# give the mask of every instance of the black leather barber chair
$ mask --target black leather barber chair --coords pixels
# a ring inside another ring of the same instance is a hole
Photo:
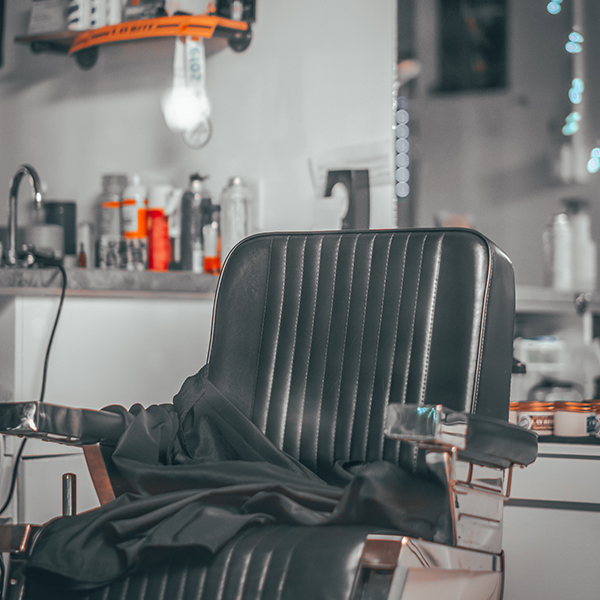
[[[17,526],[1,528],[0,542],[12,548],[13,566],[7,587],[9,597],[82,599],[263,600],[456,599],[501,599],[503,586],[502,517],[513,466],[534,462],[538,447],[535,435],[508,423],[514,311],[513,269],[507,257],[488,239],[471,230],[406,230],[281,233],[248,237],[229,255],[218,286],[208,362],[201,374],[224,400],[228,415],[242,414],[280,455],[328,481],[340,470],[351,475],[353,484],[373,465],[394,467],[401,478],[389,487],[361,489],[366,500],[350,517],[311,525],[298,525],[291,516],[243,527],[212,555],[184,547],[141,562],[110,582],[80,590],[60,590],[61,583],[26,567],[39,549],[47,547],[65,519],[89,518],[84,515],[59,519],[42,528],[38,537]],[[1,432],[85,446],[104,511],[120,501],[129,484],[115,463],[125,418],[117,412],[76,410],[31,403],[1,406]]]

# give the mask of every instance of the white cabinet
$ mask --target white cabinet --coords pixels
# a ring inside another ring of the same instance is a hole
[[[85,408],[100,408],[114,403],[128,407],[137,402],[143,405],[170,403],[186,377],[195,373],[205,364],[209,345],[213,300],[211,294],[132,294],[128,297],[112,297],[108,294],[80,292],[66,297],[51,352],[45,398],[45,402]],[[0,295],[0,401],[29,401],[39,399],[45,352],[58,305],[58,296],[22,295]],[[54,444],[31,440],[27,444],[19,475],[18,519],[22,522],[41,523],[61,513],[61,475],[67,470],[78,474],[80,511],[97,505],[81,451]],[[18,444],[15,438],[7,439],[0,489],[10,475],[10,465]]]
[[[539,456],[535,463],[525,469],[515,469],[511,499],[505,508],[503,546],[506,557],[506,574],[504,600],[533,600],[599,598],[597,558],[600,554],[600,445],[544,444],[539,446]]]

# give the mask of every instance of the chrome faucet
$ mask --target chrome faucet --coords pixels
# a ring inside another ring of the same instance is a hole
[[[8,237],[7,262],[8,266],[17,266],[17,260],[16,239],[17,231],[17,196],[21,180],[24,175],[28,176],[34,192],[34,200],[37,209],[41,210],[42,205],[41,182],[36,170],[31,165],[23,164],[18,169],[10,184],[9,208]]]

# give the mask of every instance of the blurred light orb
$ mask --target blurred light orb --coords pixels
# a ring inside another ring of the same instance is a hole
[[[596,157],[594,157],[589,160],[587,164],[587,168],[588,172],[593,173],[597,173],[600,169],[600,159]]]
[[[409,127],[403,124],[399,124],[396,128],[396,137],[399,138],[408,138],[409,134]]]
[[[400,198],[405,198],[409,195],[410,191],[410,187],[407,183],[403,182],[401,182],[396,185],[395,189],[396,195]]]
[[[561,7],[559,2],[552,1],[547,5],[547,9],[549,13],[553,15],[557,14],[561,11]]]
[[[397,167],[406,168],[410,165],[410,160],[408,154],[404,153],[400,153],[396,155],[396,157],[395,162]]]
[[[408,181],[410,177],[410,173],[408,169],[403,167],[396,169],[396,181],[401,183],[402,182],[406,182]]]
[[[397,152],[400,153],[408,153],[408,152],[410,148],[410,142],[405,138],[398,138],[396,141],[395,147]]]
[[[408,122],[409,120],[409,114],[407,110],[403,109],[396,111],[396,122],[399,124],[404,124]]]

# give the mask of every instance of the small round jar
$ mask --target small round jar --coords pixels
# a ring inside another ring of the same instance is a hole
[[[545,402],[535,401],[519,402],[518,415],[518,425],[526,429],[532,430],[540,436],[553,434],[554,422],[554,404]]]
[[[591,408],[590,403],[582,402],[556,401],[554,405],[555,409],[554,418],[554,433],[556,436],[569,437],[584,437],[588,435],[588,418],[591,413]]]

